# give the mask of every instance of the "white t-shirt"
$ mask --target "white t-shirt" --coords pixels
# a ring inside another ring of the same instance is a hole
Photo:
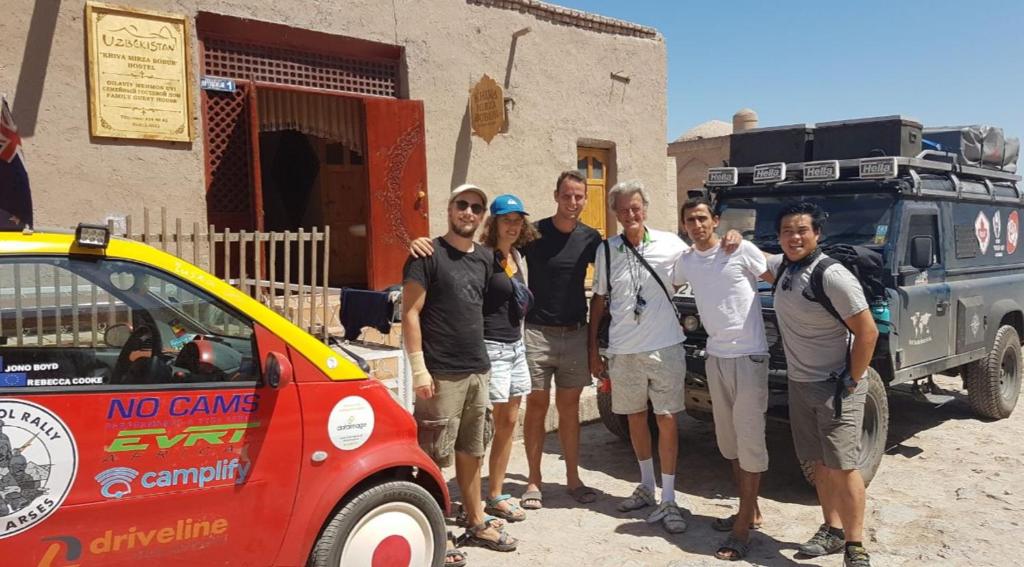
[[[709,336],[706,349],[710,355],[722,358],[734,358],[749,355],[761,355],[769,353],[762,317],[760,300],[757,296],[757,280],[767,269],[766,259],[759,249],[748,241],[743,241],[733,254],[725,254],[719,244],[704,252],[692,247],[679,257],[675,267],[673,284],[679,286],[687,282],[691,284],[701,321]]]
[[[608,354],[632,354],[653,351],[683,342],[685,337],[673,307],[653,276],[625,246],[621,235],[616,235],[607,240],[610,247],[611,288],[610,306],[612,320],[609,330]],[[679,237],[672,233],[648,228],[643,241],[637,249],[667,287],[672,285],[674,267],[680,255],[689,248]],[[608,296],[607,281],[605,273],[605,243],[597,248],[593,286],[594,294]],[[637,289],[646,304],[639,319],[634,315],[637,303]]]

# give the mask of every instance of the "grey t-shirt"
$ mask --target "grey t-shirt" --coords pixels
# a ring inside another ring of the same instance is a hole
[[[846,327],[838,321],[820,304],[809,300],[801,294],[808,285],[813,268],[825,256],[823,255],[813,262],[791,274],[783,274],[777,285],[774,300],[774,305],[786,355],[789,380],[800,382],[813,382],[827,380],[831,372],[838,372],[845,367],[849,333]],[[846,319],[868,308],[860,283],[843,265],[835,264],[823,273],[823,286],[826,294],[839,314]],[[768,271],[776,274],[784,256],[780,254],[769,257]],[[783,283],[792,276],[789,289],[783,289]]]

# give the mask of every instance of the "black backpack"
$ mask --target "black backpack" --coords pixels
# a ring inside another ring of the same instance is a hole
[[[809,285],[803,290],[803,296],[809,300],[820,304],[835,318],[845,326],[845,322],[833,305],[824,290],[824,273],[830,267],[836,264],[841,264],[854,275],[861,285],[865,297],[869,304],[878,299],[885,297],[885,286],[883,282],[883,258],[880,253],[862,246],[843,244],[836,244],[821,248],[825,256],[816,264],[810,275]],[[772,289],[774,293],[781,277],[791,263],[784,257],[777,273]]]

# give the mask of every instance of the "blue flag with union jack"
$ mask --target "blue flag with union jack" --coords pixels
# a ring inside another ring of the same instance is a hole
[[[33,212],[30,188],[21,145],[21,140],[5,96],[0,109],[0,230],[19,230],[25,226],[33,226]]]

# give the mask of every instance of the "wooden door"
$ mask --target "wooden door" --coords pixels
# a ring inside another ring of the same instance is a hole
[[[424,113],[422,101],[365,98],[364,103],[366,122],[366,157],[369,192],[367,228],[368,258],[368,283],[370,289],[380,289],[401,282],[402,268],[407,257],[409,243],[414,238],[428,235],[429,227],[428,221]]]
[[[256,89],[249,81],[237,80],[236,91],[230,93],[202,90],[202,97],[205,132],[205,148],[208,222],[219,228],[229,228],[237,230],[263,230],[263,211],[259,162],[259,134]]]
[[[581,216],[582,222],[594,228],[601,234],[602,238],[607,238],[608,234],[607,225],[607,189],[606,185],[609,169],[609,150],[596,148],[578,147],[578,169],[587,175],[587,201]],[[588,268],[585,285],[590,286],[593,278],[593,266]]]
[[[320,177],[320,189],[323,223],[331,227],[329,275],[329,284],[334,287],[367,285],[368,211],[369,192],[367,188],[365,160],[363,156],[340,143],[321,140],[320,147],[321,168]]]

